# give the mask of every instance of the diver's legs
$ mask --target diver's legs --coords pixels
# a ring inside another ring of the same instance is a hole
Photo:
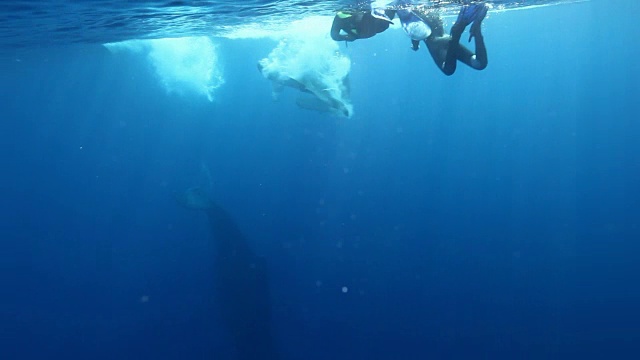
[[[486,68],[488,62],[487,57],[487,53],[483,38],[481,34],[475,36],[475,42],[476,52],[475,54],[469,49],[459,43],[460,35],[456,36],[430,37],[424,41],[434,61],[444,74],[451,75],[455,72],[458,60],[475,69],[480,70]]]
[[[451,36],[447,48],[446,57],[441,69],[445,75],[450,76],[455,72],[458,58],[458,51],[464,48],[459,44],[459,42],[462,34],[466,26],[466,25],[456,22],[453,26],[451,30]]]
[[[488,64],[488,60],[486,48],[484,42],[483,36],[480,34],[474,35],[475,41],[475,55],[471,50],[460,44],[459,45],[457,51],[457,60],[458,60],[474,69],[478,70],[482,70],[486,68]]]
[[[458,60],[477,70],[482,70],[486,68],[488,64],[488,60],[486,48],[484,42],[482,35],[474,36],[475,40],[475,49],[476,53],[474,54],[468,49],[461,45],[458,55]]]
[[[470,57],[461,58],[459,57],[460,60],[474,69],[481,70],[485,69],[488,63],[488,57],[486,48],[481,30],[482,21],[485,17],[489,7],[485,4],[481,4],[482,7],[480,8],[470,29],[470,39],[475,38],[475,54]]]
[[[451,32],[451,39],[448,46],[445,60],[443,65],[442,70],[445,75],[451,75],[456,71],[457,59],[475,69],[480,70],[486,68],[488,61],[486,49],[481,31],[481,23],[485,16],[489,6],[485,4],[475,4],[473,5],[466,5],[462,6],[456,22],[452,27]],[[471,37],[475,37],[476,54],[460,44],[460,38],[466,27],[470,22],[474,22],[470,30]]]
[[[434,36],[433,34],[424,40],[428,50],[436,65],[440,70],[444,72],[444,67],[446,62],[450,41],[451,43],[451,38],[449,35],[439,36]]]

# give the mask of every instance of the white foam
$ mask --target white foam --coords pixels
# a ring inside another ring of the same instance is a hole
[[[209,101],[213,101],[215,90],[225,83],[218,59],[217,47],[209,37],[187,37],[183,38],[171,38],[147,40],[132,40],[104,45],[114,53],[125,51],[142,54],[146,56],[154,68],[159,80],[168,93],[174,93],[182,95],[189,95],[193,94],[205,96]]]
[[[327,106],[327,110],[342,116],[350,117],[353,112],[350,96],[348,77],[350,69],[350,59],[339,52],[338,43],[332,40],[328,34],[333,17],[321,16],[313,16],[290,22],[284,27],[274,26],[270,27],[256,24],[233,28],[233,32],[224,36],[231,38],[249,38],[268,37],[279,41],[278,46],[264,59],[260,61],[265,76],[276,83],[293,79],[304,85],[306,89]],[[147,40],[132,40],[104,45],[114,53],[125,51],[146,56],[154,68],[159,80],[168,93],[203,95],[212,102],[214,93],[224,82],[217,54],[217,47],[209,37],[187,37]],[[320,106],[301,106],[307,108],[322,109]],[[301,103],[309,105],[309,101],[302,98]]]
[[[310,92],[321,101],[327,105],[329,110],[339,115],[350,117],[354,111],[350,99],[348,77],[351,65],[348,57],[340,54],[338,44],[329,37],[328,30],[331,24],[331,19],[326,17],[311,17],[290,24],[288,31],[281,34],[281,39],[279,43],[266,58],[260,60],[263,76],[277,84],[286,84],[288,80],[292,79],[303,85]],[[309,101],[297,101],[306,105]]]
[[[255,23],[251,23],[224,28],[221,32],[221,37],[233,39],[246,39],[269,38],[278,40],[284,38],[295,36],[306,37],[304,36],[315,37],[322,36],[328,34],[332,25],[333,16],[308,16],[298,20],[293,21],[287,20]]]

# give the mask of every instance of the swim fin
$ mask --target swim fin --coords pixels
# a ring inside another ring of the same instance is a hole
[[[479,4],[463,5],[461,8],[456,21],[456,24],[466,26],[478,19],[482,20],[486,14],[488,8],[486,4],[481,3]]]
[[[480,8],[476,14],[475,18],[471,27],[469,31],[470,35],[469,38],[469,42],[471,41],[473,37],[478,36],[476,35],[481,36],[481,23],[482,21],[485,17],[489,8],[489,5],[485,4],[479,4]]]

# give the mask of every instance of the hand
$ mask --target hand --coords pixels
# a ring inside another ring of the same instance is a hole
[[[349,42],[352,42],[356,40],[358,38],[352,34],[348,33],[348,34],[343,35],[342,40]]]

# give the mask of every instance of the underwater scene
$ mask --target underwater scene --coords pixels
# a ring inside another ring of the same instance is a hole
[[[218,359],[223,360],[640,359],[640,50],[635,14],[640,13],[640,2],[632,0],[506,1],[407,1],[222,0],[218,1],[10,0],[0,2],[0,195],[0,359]]]

